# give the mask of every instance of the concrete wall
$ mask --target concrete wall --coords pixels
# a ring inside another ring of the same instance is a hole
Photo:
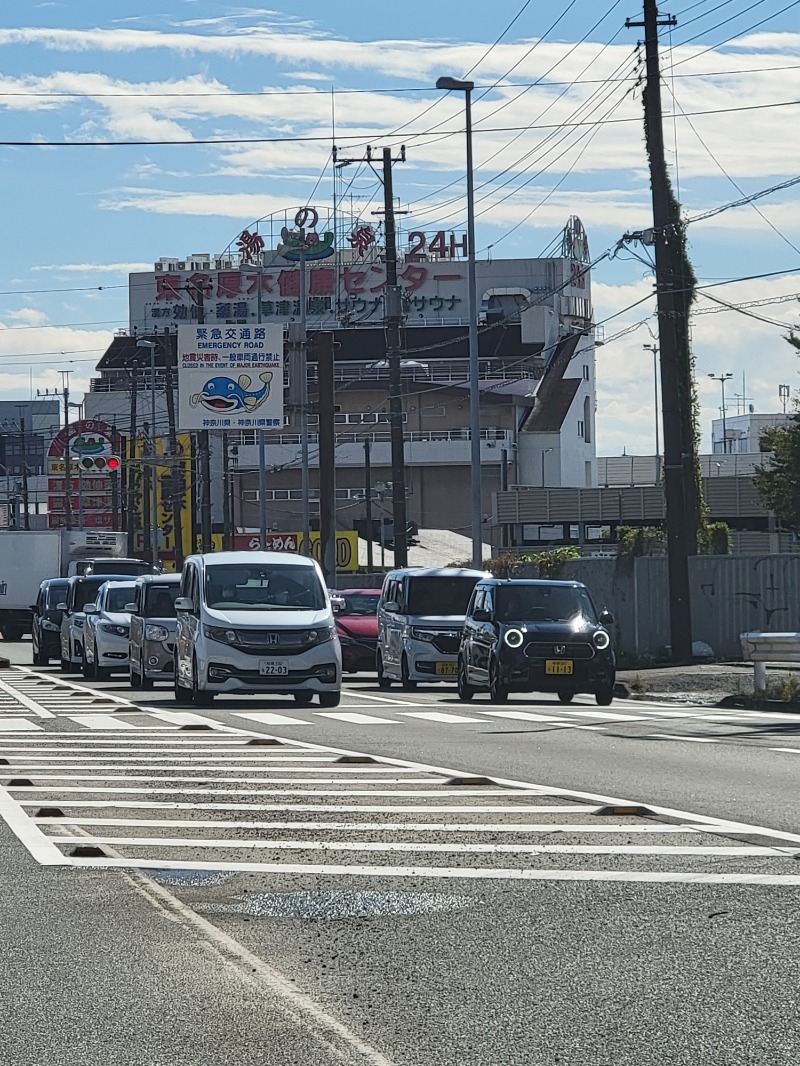
[[[740,634],[746,631],[800,631],[800,555],[760,555],[756,556],[698,556],[690,559],[693,640],[709,644],[719,658],[741,659]],[[616,648],[633,657],[658,656],[669,643],[667,563],[663,556],[636,559],[582,559],[566,563],[561,575],[563,579],[583,581],[589,588],[598,607],[607,606],[615,615]]]

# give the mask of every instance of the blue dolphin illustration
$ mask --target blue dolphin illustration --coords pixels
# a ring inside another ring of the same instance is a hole
[[[273,375],[269,370],[260,374],[260,381],[263,382],[262,388],[250,391],[251,378],[245,374],[239,376],[237,380],[225,376],[221,376],[210,379],[205,383],[201,392],[191,396],[190,401],[192,407],[201,404],[208,409],[217,413],[230,413],[240,411],[253,412],[268,398],[270,391],[270,385]]]

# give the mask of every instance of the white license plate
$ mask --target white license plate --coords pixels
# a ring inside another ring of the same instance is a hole
[[[287,676],[289,673],[289,665],[287,660],[274,659],[269,660],[261,660],[259,664],[259,672],[261,676]]]

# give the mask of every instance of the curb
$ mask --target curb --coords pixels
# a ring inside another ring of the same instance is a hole
[[[800,714],[800,703],[780,700],[736,695],[729,695],[724,697],[716,703],[716,707],[750,710],[775,711]]]

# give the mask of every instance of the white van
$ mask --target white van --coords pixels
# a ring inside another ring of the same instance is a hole
[[[463,568],[427,568],[394,570],[386,574],[378,607],[378,643],[376,661],[379,687],[388,688],[392,680],[398,680],[405,690],[413,689],[419,681],[456,681],[458,653],[465,616],[473,590],[478,581],[492,576],[485,572]]]
[[[285,553],[247,551],[223,552],[191,556],[185,562],[175,606],[177,617],[174,680],[176,701],[206,705],[218,694],[292,694],[297,703],[309,704],[316,693],[323,707],[336,707],[341,699],[341,652],[329,598],[318,564],[309,558]]]

